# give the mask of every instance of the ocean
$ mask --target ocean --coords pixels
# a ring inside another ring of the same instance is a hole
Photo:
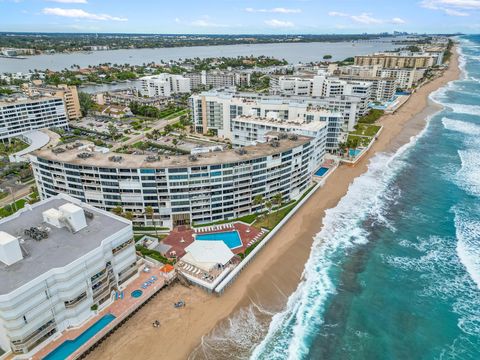
[[[423,359],[427,360],[480,359],[480,36],[459,37],[461,78],[430,94],[431,99],[444,106],[443,110],[429,117],[425,129],[394,153],[379,153],[371,158],[367,172],[355,179],[336,207],[327,210],[321,231],[316,235],[301,281],[282,309],[274,309],[254,302],[236,312],[202,340],[201,345],[191,354],[190,359],[315,360],[372,360]]]
[[[394,154],[379,153],[372,158],[367,172],[355,180],[337,206],[327,212],[322,230],[317,235],[304,271],[304,278],[290,298],[284,311],[274,315],[261,341],[253,347],[248,356],[253,359],[480,359],[480,36],[467,36],[460,39],[462,77],[431,94],[431,99],[443,105],[444,109],[429,118],[425,129]]]

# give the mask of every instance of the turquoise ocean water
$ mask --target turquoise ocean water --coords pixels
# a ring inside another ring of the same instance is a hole
[[[290,299],[285,311],[274,315],[265,337],[253,350],[252,359],[480,359],[480,35],[460,38],[462,78],[437,91],[430,97],[445,106],[444,110],[431,117],[425,130],[394,154],[378,154],[372,160],[367,173],[356,179],[337,207],[327,212],[324,228],[317,236],[304,272],[304,279]]]

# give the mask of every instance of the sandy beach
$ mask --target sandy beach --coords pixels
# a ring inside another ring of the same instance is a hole
[[[320,231],[325,210],[334,207],[346,193],[352,181],[366,171],[370,158],[379,152],[393,152],[422,130],[426,123],[426,118],[440,109],[439,105],[432,103],[428,98],[430,93],[459,77],[458,56],[454,55],[443,76],[434,80],[422,87],[393,115],[385,115],[380,121],[384,128],[379,138],[370,150],[356,166],[340,166],[330,177],[323,188],[317,191],[265,247],[256,258],[241,274],[230,288],[220,297],[215,296],[193,287],[189,289],[181,285],[176,285],[161,292],[88,356],[88,359],[167,359],[207,358],[199,345],[204,336],[227,324],[231,315],[237,313],[253,302],[264,306],[273,311],[281,310],[290,294],[296,289],[311,248],[313,237]],[[186,300],[187,306],[181,309],[173,309],[173,303],[179,299]],[[161,328],[153,328],[150,323],[157,318],[161,321]]]

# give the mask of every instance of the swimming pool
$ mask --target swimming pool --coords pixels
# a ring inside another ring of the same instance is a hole
[[[131,296],[134,298],[138,298],[139,297],[143,294],[142,290],[136,289],[138,290],[133,290],[135,291],[131,292]]]
[[[329,168],[325,167],[320,167],[315,174],[317,176],[324,176],[329,170]]]
[[[89,340],[104,328],[116,318],[115,316],[109,313],[105,315],[96,322],[76,338],[73,340],[68,340],[63,343],[58,347],[47,355],[43,360],[63,360],[65,359],[77,350]]]
[[[363,150],[361,149],[349,149],[349,156],[351,157],[355,157]]]
[[[230,231],[228,232],[223,232],[204,234],[197,234],[195,239],[200,241],[204,240],[217,241],[223,241],[230,249],[234,249],[242,246],[242,242],[240,237],[237,231]]]

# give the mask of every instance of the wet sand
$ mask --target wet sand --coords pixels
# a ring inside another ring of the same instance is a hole
[[[430,93],[459,77],[458,58],[455,54],[451,60],[450,66],[443,76],[432,81],[421,88],[393,115],[385,115],[380,121],[384,128],[379,138],[359,163],[354,166],[340,166],[328,179],[324,187],[318,190],[264,248],[221,297],[210,295],[197,288],[187,289],[180,284],[163,291],[146,305],[125,324],[88,356],[89,359],[187,359],[195,349],[194,359],[206,358],[200,345],[204,336],[229,322],[229,317],[253,302],[278,311],[285,305],[288,297],[296,288],[299,282],[315,236],[321,228],[325,210],[334,207],[346,193],[351,182],[366,171],[370,158],[378,152],[393,152],[421,131],[425,126],[427,117],[439,110],[440,106],[431,102],[428,98]],[[174,309],[172,303],[182,298],[188,303],[185,309]],[[151,324],[155,319],[160,320],[162,325],[159,329],[154,329]]]

